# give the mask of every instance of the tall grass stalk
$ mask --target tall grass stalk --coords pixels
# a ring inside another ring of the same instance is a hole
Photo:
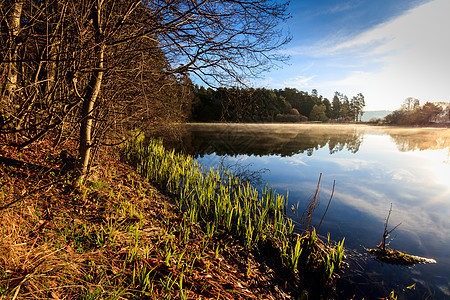
[[[266,187],[261,193],[254,187],[247,182],[243,182],[233,175],[232,171],[210,169],[206,170],[190,156],[169,151],[164,148],[161,140],[146,140],[142,135],[126,143],[124,151],[128,160],[136,163],[137,169],[141,174],[164,191],[173,196],[178,206],[184,210],[192,223],[198,222],[206,229],[207,237],[210,238],[219,231],[224,231],[237,237],[241,240],[245,248],[250,249],[256,246],[268,237],[273,240],[275,244],[281,245],[281,251],[287,266],[295,270],[302,252],[303,244],[299,237],[296,241],[291,239],[294,228],[292,220],[285,217],[283,210],[288,202],[286,198],[274,192],[273,188]],[[314,247],[317,239],[315,230],[310,229],[310,242],[309,247]]]

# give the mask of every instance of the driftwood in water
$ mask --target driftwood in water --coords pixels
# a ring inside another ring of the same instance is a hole
[[[385,222],[384,230],[381,242],[377,247],[377,249],[370,249],[367,251],[371,254],[376,256],[376,259],[386,263],[405,265],[411,265],[419,263],[436,263],[435,259],[430,259],[417,256],[410,255],[399,251],[390,249],[386,247],[388,245],[387,240],[392,232],[402,224],[400,223],[394,227],[390,230],[388,230],[388,224],[389,220],[392,210],[392,202],[387,216]]]
[[[383,262],[387,263],[403,265],[413,265],[419,263],[436,263],[436,260],[417,256],[410,255],[396,250],[388,249],[383,250],[381,249],[369,249],[368,252],[373,255],[375,255],[377,259]]]

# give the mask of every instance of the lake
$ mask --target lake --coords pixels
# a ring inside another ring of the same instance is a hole
[[[281,194],[288,194],[288,216],[294,220],[297,232],[305,229],[301,217],[309,201],[313,197],[321,172],[320,195],[320,205],[314,212],[313,225],[318,226],[329,200],[334,181],[336,182],[334,194],[328,211],[321,226],[319,234],[326,237],[329,232],[332,240],[338,241],[344,239],[348,266],[342,272],[336,286],[335,298],[348,299],[355,295],[355,299],[386,297],[393,289],[400,299],[450,299],[450,128],[394,128],[370,126],[307,124],[188,124],[183,126],[173,144],[176,148],[194,156],[206,167],[217,167],[220,163],[240,174],[251,177],[255,184],[272,186]],[[385,220],[392,203],[392,212],[389,221],[389,228],[401,224],[391,235],[390,247],[414,255],[435,259],[437,264],[421,264],[410,267],[386,264],[375,260],[365,249],[377,247],[381,241]],[[415,289],[406,289],[415,283]]]

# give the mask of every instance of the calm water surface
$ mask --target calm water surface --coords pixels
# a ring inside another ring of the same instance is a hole
[[[274,187],[281,194],[288,192],[289,207],[296,208],[288,214],[296,223],[297,231],[304,229],[301,216],[317,185],[319,174],[323,173],[320,189],[320,205],[315,212],[314,225],[318,225],[328,202],[334,179],[337,183],[332,201],[319,233],[325,237],[328,232],[335,241],[345,238],[348,268],[344,270],[337,284],[336,298],[349,299],[354,295],[358,298],[374,299],[387,296],[392,290],[403,299],[450,299],[450,129],[433,128],[411,129],[341,125],[283,125],[191,124],[184,127],[181,140],[176,143],[185,152],[195,155],[204,166],[213,167],[222,163],[241,172],[245,170],[259,176],[262,182]],[[435,259],[437,263],[410,267],[391,265],[376,261],[366,252],[365,248],[374,248],[380,243],[386,217],[392,202],[393,210],[389,221],[390,227],[402,223],[393,233],[390,247],[415,255]],[[416,287],[413,292],[405,288],[415,283]]]

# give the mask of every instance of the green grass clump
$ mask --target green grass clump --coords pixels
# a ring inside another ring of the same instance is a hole
[[[265,239],[269,233],[274,238],[284,240],[293,231],[293,224],[283,217],[284,197],[275,193],[272,189],[267,188],[260,194],[257,189],[247,183],[242,182],[229,171],[222,175],[216,170],[205,171],[191,156],[179,154],[172,151],[167,151],[159,140],[151,140],[147,145],[142,138],[127,144],[126,152],[129,159],[134,158],[137,162],[137,169],[145,177],[150,180],[168,193],[175,196],[178,206],[185,210],[191,222],[199,222],[205,226],[210,234],[214,235],[219,229],[228,231],[241,239],[248,250],[260,241]]]
[[[261,192],[247,182],[243,182],[229,171],[211,169],[207,171],[190,156],[166,150],[163,145],[161,140],[147,140],[142,135],[126,143],[124,151],[127,159],[136,163],[137,170],[148,180],[173,197],[178,205],[186,213],[191,223],[200,223],[206,231],[208,236],[214,236],[220,233],[226,233],[238,238],[247,250],[255,249],[260,245],[269,242],[277,247],[283,264],[295,273],[300,269],[299,262],[316,270],[319,264],[323,270],[325,279],[332,278],[333,273],[340,267],[343,257],[343,241],[333,248],[321,243],[318,248],[318,239],[314,230],[301,237],[293,234],[294,226],[292,220],[286,217],[283,213],[286,203],[285,197],[276,193],[273,189],[267,187]]]

